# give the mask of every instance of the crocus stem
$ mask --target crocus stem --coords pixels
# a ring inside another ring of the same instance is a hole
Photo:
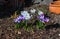
[[[39,11],[38,7],[37,10]]]
[[[26,25],[27,27],[27,23],[26,21]]]
[[[27,25],[27,20],[26,22],[26,27]]]

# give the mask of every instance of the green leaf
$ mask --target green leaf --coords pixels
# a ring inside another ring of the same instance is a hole
[[[43,23],[38,20],[36,24],[37,29],[44,29],[44,27],[45,27]]]
[[[19,29],[20,27],[21,26],[17,23],[15,26],[16,29]]]

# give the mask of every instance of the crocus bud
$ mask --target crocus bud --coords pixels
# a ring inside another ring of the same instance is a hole
[[[44,14],[42,11],[38,11],[38,15]]]
[[[30,11],[31,13],[35,13],[36,11],[36,9],[31,9]]]

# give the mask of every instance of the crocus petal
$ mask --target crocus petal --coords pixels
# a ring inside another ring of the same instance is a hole
[[[42,14],[38,17],[41,19],[44,19],[44,14]]]
[[[14,19],[14,22],[17,23],[18,21],[18,19]]]
[[[30,16],[26,16],[25,19],[28,20],[32,17]]]
[[[44,19],[44,14],[42,14],[38,16],[38,19]]]
[[[29,15],[28,11],[21,11],[21,15],[24,16]]]
[[[19,23],[20,23],[20,21],[16,21]]]
[[[42,11],[38,11],[38,15],[44,14]]]
[[[30,14],[26,11],[22,11],[21,14],[25,19],[25,20],[29,20],[31,18]]]
[[[44,19],[40,19],[40,21],[44,23]]]
[[[45,22],[49,22],[49,18],[45,18],[44,20]]]
[[[22,20],[24,19],[24,16],[19,16],[18,18]]]
[[[14,19],[14,22],[17,22],[19,20]]]
[[[30,11],[31,13],[35,13],[36,11],[36,9],[31,9]]]
[[[14,18],[14,22],[18,22],[19,24],[20,21],[25,19],[24,16],[18,16],[15,20]]]

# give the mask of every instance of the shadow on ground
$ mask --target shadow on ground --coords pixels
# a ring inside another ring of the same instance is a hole
[[[55,29],[60,28],[60,24],[56,23],[57,24],[48,25],[45,27],[47,31],[48,30],[53,28],[57,28]]]

